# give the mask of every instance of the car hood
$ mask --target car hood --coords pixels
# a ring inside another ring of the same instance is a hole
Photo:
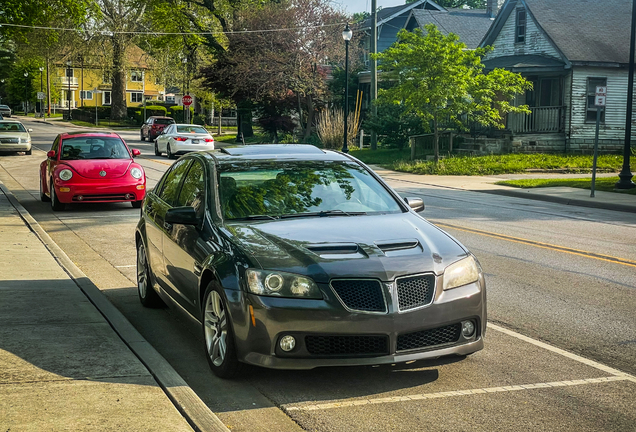
[[[69,166],[82,177],[94,179],[108,179],[117,178],[123,176],[128,170],[133,161],[130,159],[94,159],[90,160],[74,160],[62,161],[60,166],[65,165]],[[102,171],[106,173],[105,175],[99,175]]]
[[[447,234],[421,217],[412,213],[370,216],[341,216],[291,219],[272,221],[227,224],[227,228],[236,242],[265,269],[272,269],[308,275],[318,282],[326,283],[333,277],[353,277],[376,278],[385,281],[393,280],[396,276],[432,271],[439,275],[450,264],[465,256],[467,252],[460,244]]]

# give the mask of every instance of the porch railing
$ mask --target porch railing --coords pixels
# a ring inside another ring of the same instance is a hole
[[[521,114],[511,113],[507,115],[507,121],[506,128],[514,133],[556,133],[564,131],[564,119],[565,107],[561,106],[551,106],[547,107],[530,107],[531,114]]]

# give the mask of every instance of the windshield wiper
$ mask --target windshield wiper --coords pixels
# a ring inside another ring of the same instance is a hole
[[[231,220],[278,220],[278,217],[271,216],[269,215],[252,215],[243,217],[239,218],[235,218]]]
[[[329,211],[312,212],[308,213],[290,214],[282,215],[279,217],[284,218],[311,217],[318,217],[341,216],[349,216],[366,215],[366,212],[346,212],[342,210],[327,210]]]

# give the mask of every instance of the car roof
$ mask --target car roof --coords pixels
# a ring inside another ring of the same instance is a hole
[[[221,165],[242,162],[270,160],[325,161],[350,161],[354,159],[342,153],[334,151],[320,149],[312,145],[304,144],[252,144],[250,145],[244,145],[225,147],[219,150],[205,152],[215,159],[217,163]]]
[[[165,116],[149,116],[148,119],[152,118],[155,119],[166,119],[175,120],[171,117]]]
[[[93,136],[94,137],[112,137],[121,138],[117,133],[113,132],[105,132],[83,131],[79,131],[75,132],[69,132],[61,133],[60,136],[63,139],[77,137]]]

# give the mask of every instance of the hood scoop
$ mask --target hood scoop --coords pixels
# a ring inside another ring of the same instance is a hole
[[[416,253],[422,253],[423,249],[420,243],[417,239],[398,239],[387,241],[375,242],[376,246],[387,256],[391,256],[406,255]]]
[[[321,244],[310,244],[305,246],[305,248],[325,259],[361,258],[367,257],[367,256],[357,243],[323,243]]]

